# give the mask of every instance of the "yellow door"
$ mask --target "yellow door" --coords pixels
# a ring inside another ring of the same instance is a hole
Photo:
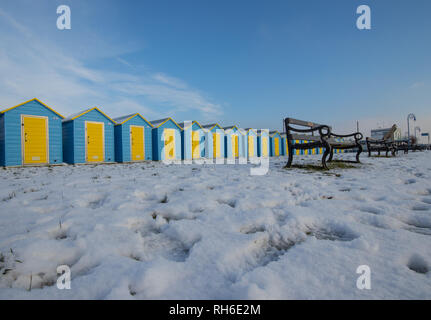
[[[198,131],[192,131],[192,157],[195,158],[200,158],[200,136]]]
[[[287,156],[289,152],[288,147],[288,142],[286,137],[285,142],[285,146],[286,154]]]
[[[265,137],[260,138],[262,139],[262,156],[264,157],[268,157],[268,139],[269,138]]]
[[[296,155],[300,155],[300,150],[298,149],[296,149]],[[295,143],[300,143],[300,141],[298,140],[294,140],[297,142]]]
[[[48,127],[47,118],[41,117],[23,116],[23,137],[22,137],[24,148],[24,164],[41,164],[48,163],[48,150],[47,127]]]
[[[304,150],[304,155],[308,155],[309,154],[309,150],[307,149]],[[305,140],[302,142],[307,143],[309,142]]]
[[[237,134],[235,137],[235,157],[239,157],[239,137]]]
[[[248,153],[249,157],[254,157],[254,140],[252,136],[249,136],[248,139],[248,148],[249,152]]]
[[[213,157],[215,158],[219,158],[220,156],[220,134],[216,133],[213,133]]]
[[[90,122],[86,122],[86,142],[87,151],[86,149],[87,158],[87,162],[104,162],[104,124],[102,123]]]
[[[174,160],[175,158],[175,130],[173,129],[164,129],[165,149],[165,159],[168,160]]]
[[[144,127],[140,126],[131,126],[130,128],[131,144],[131,157],[132,161],[138,161],[143,160],[145,159],[144,134]]]
[[[232,153],[234,157],[238,157],[239,155],[239,144],[238,146],[239,137],[236,135],[232,135],[231,137],[232,149]]]
[[[279,142],[279,138],[274,138],[274,144],[275,156],[279,156],[280,155],[279,146],[280,146]]]

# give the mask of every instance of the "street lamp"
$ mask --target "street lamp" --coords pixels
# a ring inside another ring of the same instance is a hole
[[[407,116],[407,121],[408,133],[408,137],[407,138],[409,142],[410,140],[410,132],[409,121],[411,120],[416,121],[416,116],[412,113],[411,113]]]

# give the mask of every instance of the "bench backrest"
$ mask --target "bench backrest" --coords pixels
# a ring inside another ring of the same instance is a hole
[[[301,126],[312,128],[315,127],[320,126],[320,124],[315,123],[301,120],[290,118],[286,118],[285,121],[289,124]]]
[[[311,134],[297,133],[292,133],[290,129],[294,131],[293,127],[290,128],[290,125],[294,125],[299,126],[310,128],[310,129],[321,126],[321,124],[290,118],[286,118],[284,121],[285,131],[288,138],[289,136],[291,140],[301,140],[320,141],[320,137],[319,135],[315,136],[313,131]]]

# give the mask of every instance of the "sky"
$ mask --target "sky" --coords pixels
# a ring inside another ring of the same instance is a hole
[[[203,124],[217,122],[224,126],[249,127],[282,130],[282,118],[289,117],[331,125],[339,134],[356,131],[356,120],[365,136],[372,128],[389,127],[394,123],[401,127],[403,133],[407,131],[407,114],[414,113],[418,120],[411,127],[419,126],[423,133],[431,130],[431,1],[427,0],[280,0],[253,1],[249,0],[135,0],[0,0],[0,109],[5,109],[36,97],[65,116],[96,105],[112,118],[138,112],[150,120],[172,116],[177,122],[196,120]],[[357,7],[363,3],[371,7],[371,30],[360,30],[356,28]],[[71,10],[71,30],[57,30],[58,5],[68,5]]]

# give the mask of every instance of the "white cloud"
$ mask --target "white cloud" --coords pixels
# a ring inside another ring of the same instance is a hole
[[[112,57],[127,67],[127,72],[115,72],[107,70],[100,70],[88,67],[80,60],[64,52],[53,43],[42,40],[29,29],[0,9],[0,41],[2,45],[0,49],[0,84],[1,108],[6,108],[32,98],[37,97],[66,116],[88,107],[97,105],[114,117],[127,113],[138,112],[148,116],[174,116],[182,112],[192,111],[197,113],[196,118],[222,114],[221,106],[208,100],[202,93],[186,84],[184,81],[160,72],[143,74],[133,73],[133,65],[120,57]]]
[[[410,87],[411,89],[420,88],[425,86],[425,82],[417,82],[413,83]]]
[[[154,79],[159,82],[176,88],[183,89],[187,88],[187,84],[181,80],[167,75],[162,73],[157,73],[153,75],[153,77]]]

